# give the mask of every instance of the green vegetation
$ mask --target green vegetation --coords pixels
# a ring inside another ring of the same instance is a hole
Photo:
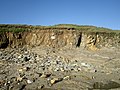
[[[87,31],[92,32],[105,32],[116,33],[120,33],[120,30],[114,30],[106,28],[93,26],[85,25],[81,25],[67,24],[61,24],[50,26],[45,26],[35,25],[37,26],[27,25],[13,24],[0,24],[0,33],[3,32],[14,32],[15,33],[27,31],[39,29],[37,30],[46,30],[47,29],[52,30],[50,29],[57,30],[62,30],[60,29],[65,30],[63,29],[72,30],[77,30],[85,32]]]
[[[28,30],[27,25],[17,25],[5,24],[0,24],[0,33],[3,32],[15,32],[13,33],[23,32]]]

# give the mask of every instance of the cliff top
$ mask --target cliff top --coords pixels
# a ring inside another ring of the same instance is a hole
[[[85,25],[81,25],[67,24],[59,24],[51,26],[42,26],[38,25],[34,26],[32,25],[28,25],[14,24],[0,24],[0,32],[16,32],[14,33],[20,32],[34,30],[39,29],[40,30],[44,30],[48,29],[52,30],[56,29],[61,30],[79,30],[85,32],[83,31],[87,32],[85,31],[92,32],[109,32],[120,33],[120,30],[113,30],[108,28],[100,27]]]

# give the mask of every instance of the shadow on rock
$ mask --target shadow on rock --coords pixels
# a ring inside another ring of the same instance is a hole
[[[120,88],[120,84],[114,81],[111,81],[107,82],[96,82],[93,84],[93,88],[88,90],[97,89],[104,89],[108,90],[109,89],[113,89]]]

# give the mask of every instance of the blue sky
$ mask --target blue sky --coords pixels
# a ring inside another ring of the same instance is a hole
[[[120,0],[0,0],[0,24],[22,24],[41,25],[45,25],[64,24],[70,24],[87,25],[91,25],[109,28],[114,29],[119,29],[120,31]]]

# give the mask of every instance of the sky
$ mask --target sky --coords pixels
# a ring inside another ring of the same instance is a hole
[[[47,25],[64,24],[68,24],[87,25],[91,25],[101,27],[110,28],[116,30],[114,29],[119,29],[120,31],[120,0],[0,0],[0,24],[19,24],[38,25]]]

